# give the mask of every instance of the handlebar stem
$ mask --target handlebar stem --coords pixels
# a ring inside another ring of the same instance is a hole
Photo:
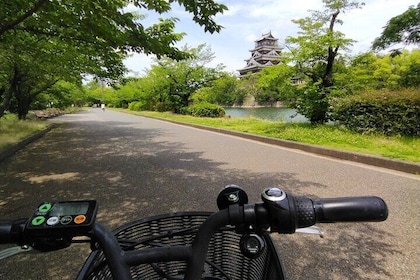
[[[125,261],[124,257],[125,253],[121,248],[116,238],[112,233],[99,223],[95,223],[93,226],[93,237],[99,244],[104,253],[107,257],[108,261],[108,265],[110,266],[110,270],[114,279],[123,280],[131,280],[130,268]]]
[[[212,237],[216,230],[230,223],[229,214],[229,209],[224,209],[210,216],[202,225],[199,229],[194,240],[192,244],[192,256],[186,271],[185,280],[192,280],[201,279],[202,270],[203,268],[211,237]]]

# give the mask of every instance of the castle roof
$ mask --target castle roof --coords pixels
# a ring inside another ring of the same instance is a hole
[[[274,37],[271,33],[271,31],[269,32],[261,35],[263,36],[261,37],[255,41],[256,43],[264,40],[271,40],[278,41],[278,39]]]

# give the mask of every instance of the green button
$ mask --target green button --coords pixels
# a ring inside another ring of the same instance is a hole
[[[42,204],[39,208],[38,211],[41,212],[48,212],[52,207],[53,206],[49,203],[44,203],[46,204]]]
[[[34,218],[31,223],[33,224],[31,225],[37,226],[42,225],[44,223],[45,219],[46,218],[42,216],[38,216]]]

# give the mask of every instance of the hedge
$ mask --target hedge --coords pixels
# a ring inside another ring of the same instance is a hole
[[[332,116],[334,120],[338,121],[351,130],[364,133],[368,132],[379,133],[387,135],[403,135],[420,136],[420,90],[405,90],[403,91],[381,91],[369,92],[337,100],[332,103],[333,112]]]
[[[225,116],[225,111],[223,107],[217,105],[204,102],[200,103],[199,103],[191,105],[187,107],[183,108],[182,113],[184,114],[191,115],[197,117],[221,117]]]

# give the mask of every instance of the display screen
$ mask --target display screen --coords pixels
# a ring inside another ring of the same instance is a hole
[[[50,216],[57,216],[76,215],[85,215],[87,212],[89,208],[89,202],[72,202],[70,203],[56,203],[53,207],[50,212]]]

